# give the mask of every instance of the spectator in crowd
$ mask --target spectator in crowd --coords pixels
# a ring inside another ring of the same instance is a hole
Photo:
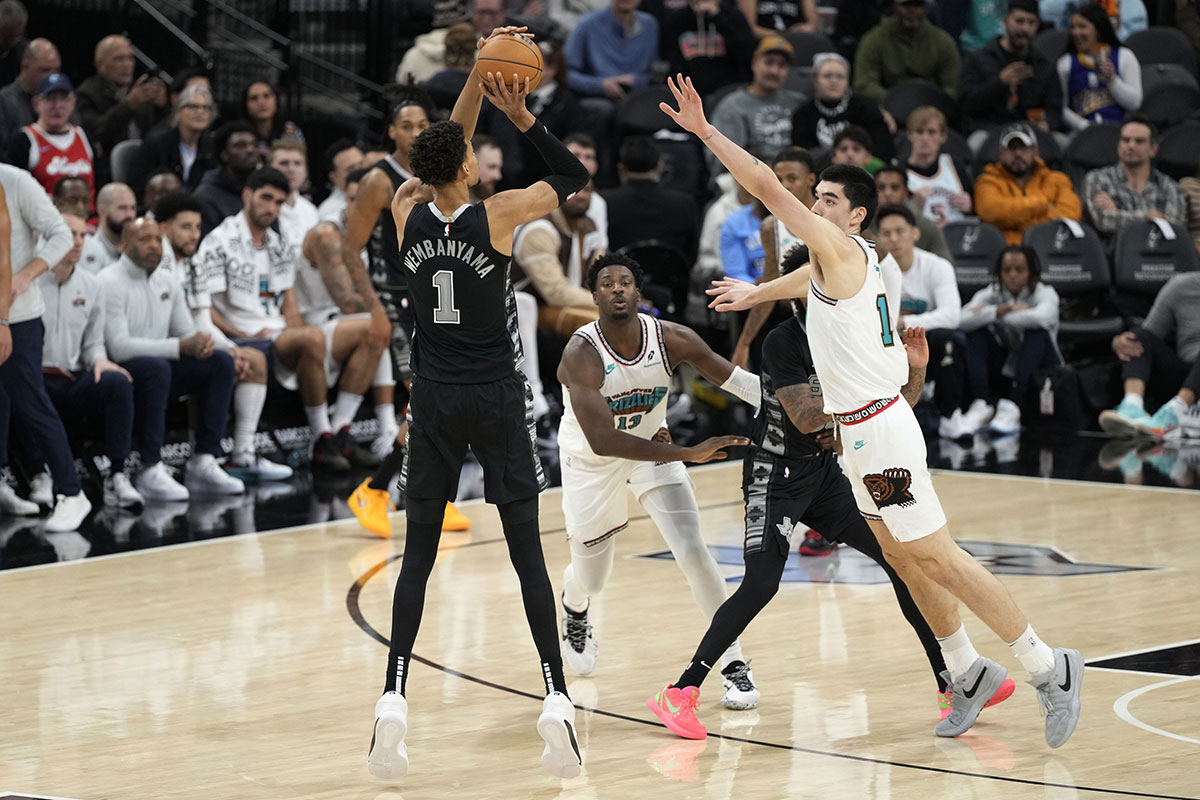
[[[751,63],[753,79],[749,86],[734,90],[721,99],[712,112],[712,124],[720,130],[733,142],[745,149],[772,155],[792,141],[791,119],[794,113],[804,99],[802,94],[783,87],[794,58],[794,48],[784,37],[773,34],[760,40]],[[716,175],[726,169],[711,152],[705,151],[710,174]]]
[[[784,149],[774,159],[772,168],[782,185],[807,207],[811,207],[816,203],[815,188],[817,177],[814,160],[806,150],[794,147]],[[767,215],[760,225],[760,239],[763,252],[763,266],[757,281],[762,283],[779,277],[781,260],[794,248],[804,243],[773,215]],[[763,303],[753,307],[746,316],[731,359],[734,364],[745,369],[749,368],[752,345],[771,315],[776,304]],[[791,313],[790,306],[784,303],[783,311]]]
[[[100,418],[103,422],[104,453],[112,464],[103,484],[104,504],[124,508],[141,507],[145,501],[134,488],[126,471],[126,460],[131,450],[134,419],[134,397],[131,374],[108,358],[105,343],[105,302],[100,279],[87,271],[76,269],[82,253],[87,227],[85,220],[73,214],[64,214],[64,220],[72,232],[74,243],[67,255],[38,279],[46,306],[42,317],[45,330],[42,367],[46,390],[61,418]],[[31,479],[31,485],[41,483],[49,487],[52,481],[48,473]]]
[[[1200,272],[1189,272],[1174,276],[1161,288],[1149,313],[1142,324],[1113,338],[1112,349],[1121,361],[1125,396],[1115,409],[1102,412],[1099,421],[1104,430],[1114,435],[1133,436],[1142,433],[1161,439],[1175,439],[1185,432],[1192,436],[1200,435],[1200,408],[1196,405],[1200,392]],[[1169,397],[1152,416],[1145,409],[1146,399]]]
[[[83,178],[94,189],[94,168],[92,147],[83,129],[70,123],[69,119],[76,105],[74,88],[69,78],[60,72],[41,79],[33,99],[38,120],[22,129],[13,137],[9,150],[9,162],[30,171],[48,195],[52,194],[54,186],[61,177],[70,176]]]
[[[55,183],[52,193],[52,200],[55,207],[64,215],[69,213],[81,218],[86,219],[90,211],[92,199],[91,187],[85,179],[75,176],[66,176],[61,178]]]
[[[678,248],[689,265],[695,262],[699,225],[699,210],[691,194],[661,184],[662,172],[661,152],[651,136],[627,137],[621,144],[618,172],[622,185],[605,193],[608,215],[607,247],[616,250],[637,242],[655,239]]]
[[[269,166],[283,174],[289,183],[290,191],[278,215],[279,231],[298,254],[309,232],[320,221],[317,208],[311,201],[299,194],[299,190],[307,181],[307,150],[303,141],[282,139],[270,147]]]
[[[708,307],[709,297],[704,293],[711,285],[712,281],[723,277],[720,250],[720,232],[729,216],[754,199],[744,188],[737,184],[729,173],[725,172],[715,177],[714,181],[720,192],[716,199],[710,203],[704,213],[698,245],[697,260],[691,271],[686,317],[688,323],[696,327],[723,330],[727,327],[729,315],[716,312]]]
[[[337,428],[342,439],[349,444],[348,458],[354,467],[375,468],[392,448],[399,432],[394,403],[394,375],[387,347],[391,338],[391,325],[364,268],[356,266],[352,269],[343,249],[344,218],[334,222],[320,222],[307,233],[296,261],[296,299],[305,323],[321,330],[325,336],[326,350],[325,368],[327,385],[339,388],[334,414],[347,413],[352,421],[369,386],[372,390],[379,433],[368,451],[349,440],[349,431]],[[365,172],[355,172],[347,190],[353,195]]]
[[[144,190],[141,208],[148,212],[152,212],[157,206],[159,200],[168,194],[185,190],[182,181],[177,175],[166,168],[160,168],[147,180]]]
[[[17,76],[24,52],[30,43],[25,35],[28,18],[27,9],[17,0],[1,0],[0,5],[0,85],[6,84]]]
[[[242,119],[249,124],[255,136],[260,165],[268,161],[271,146],[279,140],[304,141],[303,133],[295,122],[285,119],[278,100],[278,93],[274,86],[263,80],[256,80],[247,84],[243,91],[241,107]]]
[[[720,233],[720,251],[724,276],[756,284],[763,273],[765,255],[761,234],[762,222],[770,213],[759,199],[755,199],[730,215],[722,226]]]
[[[1200,50],[1200,4],[1195,0],[1175,0],[1175,6],[1176,26],[1188,39],[1194,49]]]
[[[957,45],[950,35],[927,20],[925,0],[897,0],[893,16],[885,18],[862,38],[855,55],[854,74],[854,91],[871,101],[880,103],[887,91],[904,80],[918,78],[932,83],[951,97],[955,97],[960,69],[960,63]]]
[[[0,163],[0,228],[8,242],[8,258],[0,278],[0,318],[8,321],[0,327],[0,471],[8,465],[10,429],[25,452],[40,452],[47,461],[57,499],[50,517],[43,523],[46,532],[76,531],[91,509],[91,503],[83,493],[63,425],[47,394],[41,375],[44,328],[41,319],[45,305],[36,279],[54,263],[58,263],[72,247],[72,233],[50,201],[48,195],[27,171]],[[0,479],[0,514],[35,515],[39,505],[19,498],[7,483]]]
[[[1147,218],[1162,218],[1181,227],[1187,225],[1184,197],[1177,183],[1165,174],[1151,166],[1158,149],[1158,132],[1156,126],[1144,117],[1132,116],[1121,125],[1117,154],[1119,163],[1089,171],[1084,180],[1083,192],[1089,219],[1102,236],[1113,241],[1119,229],[1132,222]]]
[[[1078,130],[1096,123],[1120,123],[1130,113],[1137,111],[1143,101],[1140,65],[1135,53],[1121,45],[1106,12],[1095,3],[1088,3],[1072,11],[1070,32],[1065,51],[1056,64],[1063,104],[1062,119],[1067,130]]]
[[[314,467],[342,473],[351,468],[346,453],[349,447],[348,427],[354,415],[339,403],[332,420],[326,403],[325,338],[321,330],[304,324],[295,295],[295,258],[298,247],[272,229],[291,190],[287,177],[270,167],[251,173],[242,191],[244,208],[227,217],[203,239],[196,256],[207,274],[214,324],[239,347],[255,347],[273,360],[276,379],[287,389],[299,390],[314,441],[312,456]],[[330,423],[337,422],[337,440]]]
[[[893,157],[892,136],[877,103],[856,94],[850,89],[850,62],[837,53],[821,53],[814,56],[814,97],[797,108],[792,118],[792,143],[802,147],[829,150],[833,148],[835,136],[849,125],[857,125],[865,129],[875,145],[874,149],[880,158],[887,161]]]
[[[203,234],[216,227],[221,221],[239,212],[243,206],[242,191],[248,177],[258,167],[259,159],[254,131],[244,121],[230,121],[218,128],[213,137],[213,149],[220,168],[207,171],[193,194],[202,206]]]
[[[960,221],[973,212],[973,187],[968,170],[958,159],[940,151],[948,137],[948,127],[945,115],[933,106],[923,106],[914,110],[907,119],[907,135],[912,148],[905,167],[908,173],[908,187],[915,199],[916,210],[937,223],[942,228],[947,222]]]
[[[830,160],[833,165],[849,165],[858,167],[873,175],[876,171],[884,166],[884,162],[873,154],[874,143],[867,131],[860,126],[851,125],[844,128],[836,134]]]
[[[414,44],[403,57],[396,72],[395,81],[401,85],[408,82],[421,83],[432,77],[445,67],[445,40],[449,27],[439,27],[432,31],[417,36]],[[495,29],[504,25],[506,16],[503,0],[474,0],[470,4],[470,18],[475,30],[475,38],[486,37]]]
[[[290,467],[272,461],[256,453],[255,436],[267,394],[268,361],[262,351],[251,347],[239,347],[225,336],[213,323],[211,310],[212,304],[203,265],[193,258],[200,242],[201,210],[196,200],[181,190],[161,197],[154,207],[154,216],[162,232],[163,263],[157,268],[172,275],[183,290],[183,297],[197,331],[212,337],[215,349],[226,352],[233,358],[237,381],[233,394],[233,449],[225,465],[229,473],[245,481],[285,480],[294,474]]]
[[[900,316],[896,328],[925,327],[930,353],[928,382],[934,384],[934,402],[939,415],[939,436],[953,441],[975,432],[965,425],[962,412],[964,376],[964,338],[958,330],[961,304],[954,267],[949,261],[915,247],[919,232],[913,212],[907,205],[886,205],[880,207],[877,216],[878,235],[891,260],[899,267],[901,274]]]
[[[563,42],[557,40],[547,43],[543,41],[544,67],[541,81],[528,95],[527,106],[532,114],[553,133],[564,141],[569,134],[583,130],[586,125],[580,100],[568,84],[567,70]],[[533,146],[524,136],[520,136],[516,150],[520,155],[519,170],[514,171],[509,165],[509,173],[516,176],[511,182],[517,185],[529,185],[540,179],[545,173],[544,161]],[[596,147],[593,139],[592,146],[594,159]]]
[[[876,172],[874,176],[880,205],[893,204],[902,204],[912,208],[911,197],[907,183],[907,173],[903,168],[893,165],[885,165]],[[951,260],[951,255],[943,233],[937,223],[921,214],[915,213],[916,224],[920,234],[916,244],[917,248],[934,254],[946,260]],[[878,240],[877,220],[873,220],[866,236],[876,241],[876,248],[881,258],[886,255],[886,250]]]
[[[123,229],[137,214],[136,196],[126,184],[113,182],[102,187],[96,198],[98,221],[96,231],[86,238],[79,266],[94,274],[119,260]]]
[[[189,192],[197,189],[205,173],[217,166],[203,137],[218,115],[211,92],[200,84],[193,84],[181,92],[170,118],[169,126],[151,134],[141,143],[129,177],[130,185],[140,197],[150,175],[165,168],[179,177]]]
[[[819,20],[815,0],[738,0],[738,6],[745,19],[749,22],[755,36],[760,38],[773,33],[800,32],[814,32],[818,30]]]
[[[1146,7],[1142,0],[1099,0],[1095,3],[1102,9],[1119,38],[1124,39],[1134,32],[1145,29],[1149,23]],[[1065,30],[1071,28],[1071,16],[1077,8],[1087,4],[1087,0],[1040,0],[1041,17],[1053,27]]]
[[[652,15],[637,10],[641,0],[612,0],[611,7],[592,12],[583,16],[567,38],[565,49],[570,86],[586,102],[605,99],[610,113],[611,104],[622,99],[632,90],[648,84],[652,64],[658,58],[659,24]]]
[[[503,153],[496,140],[489,136],[482,134],[477,134],[472,140],[472,146],[475,152],[478,164],[479,176],[478,183],[470,189],[471,201],[484,200],[496,193],[498,184],[502,178],[504,165]]]
[[[338,139],[325,150],[325,162],[328,167],[327,177],[330,185],[330,193],[318,206],[318,215],[322,221],[336,221],[346,209],[347,201],[345,195],[347,175],[365,166],[363,151],[350,139]]]
[[[122,35],[110,35],[100,40],[95,49],[96,74],[83,81],[78,88],[78,112],[82,124],[97,147],[105,165],[114,146],[121,141],[144,138],[151,128],[168,114],[166,85],[159,73],[146,73],[134,80],[135,59],[130,41]]]
[[[597,148],[595,140],[589,135],[585,133],[573,132],[564,136],[563,140],[568,149],[583,165],[593,181],[598,170]],[[608,219],[608,206],[605,198],[600,192],[591,191],[591,199],[586,213],[607,243],[609,226]]]
[[[1187,229],[1199,251],[1200,249],[1200,171],[1199,174],[1182,178],[1179,183],[1181,193],[1184,195],[1187,212]]]
[[[979,49],[1003,32],[1004,4],[999,0],[983,0],[979,2],[954,4],[960,12],[958,15],[952,13],[949,6],[939,5],[939,25],[949,33],[959,43],[961,51],[965,53]]]
[[[749,77],[748,68],[756,42],[750,26],[734,0],[688,0],[677,8],[666,10],[662,19],[660,52],[668,62],[669,74],[683,74],[690,77],[697,92],[703,97],[724,86],[743,82]]]
[[[581,285],[587,266],[600,251],[594,225],[586,215],[592,189],[590,184],[548,215],[519,227],[513,240],[513,289],[533,294],[538,303],[538,328],[550,330],[565,342],[581,325],[599,318],[591,293]]]
[[[967,376],[972,402],[964,416],[965,426],[974,431],[987,427],[999,436],[1019,433],[1021,420],[1020,403],[1027,393],[1038,369],[1062,364],[1056,340],[1059,319],[1059,297],[1052,287],[1042,282],[1039,257],[1033,248],[1010,244],[998,255],[993,284],[978,291],[963,307],[959,325],[967,334]]]
[[[1009,0],[1003,20],[1004,32],[983,46],[966,53],[958,93],[967,132],[971,134],[968,140],[974,150],[978,150],[990,129],[1009,122],[1026,120],[1046,131],[1057,130],[1061,124],[1062,102],[1054,64],[1031,47],[1039,26],[1037,0]]]
[[[122,258],[99,274],[105,298],[105,343],[110,353],[132,377],[134,386],[135,424],[143,469],[137,480],[137,489],[146,500],[186,501],[191,493],[234,495],[244,493],[244,483],[223,471],[215,459],[223,454],[220,442],[225,432],[236,375],[234,359],[225,351],[216,350],[211,336],[197,332],[178,281],[170,271],[158,269],[164,260],[159,224],[141,216],[127,224],[122,234]],[[200,398],[194,449],[186,470],[186,487],[178,483],[160,462],[169,400],[195,393]]]
[[[474,68],[477,49],[478,35],[473,25],[467,21],[453,25],[445,31],[444,42],[443,68],[420,84],[429,94],[436,108],[448,115],[452,109],[465,83],[469,78]]]
[[[0,144],[6,153],[9,138],[13,132],[34,122],[38,116],[32,101],[41,81],[48,76],[61,72],[61,59],[58,49],[48,39],[36,38],[26,47],[20,61],[20,73],[0,90]]]
[[[1082,207],[1067,175],[1049,168],[1039,156],[1038,141],[1032,128],[1026,122],[1014,122],[1006,127],[1000,137],[999,163],[988,164],[976,182],[974,194],[975,209],[980,219],[1000,229],[1009,244],[1020,244],[1025,231],[1037,224],[1058,218],[1081,220]]]

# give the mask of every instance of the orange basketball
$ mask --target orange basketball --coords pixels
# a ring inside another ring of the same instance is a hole
[[[513,34],[503,34],[487,41],[479,53],[476,64],[476,71],[481,78],[489,72],[502,74],[504,81],[511,88],[514,73],[517,77],[518,84],[523,86],[525,79],[529,79],[530,90],[539,84],[543,69],[543,58],[539,47],[531,41],[521,36]]]

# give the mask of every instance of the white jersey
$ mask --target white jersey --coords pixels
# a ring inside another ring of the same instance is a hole
[[[633,360],[624,360],[606,343],[598,321],[586,324],[572,334],[582,338],[594,347],[604,366],[604,378],[600,388],[611,409],[615,428],[645,439],[652,439],[665,424],[669,386],[672,372],[666,356],[666,350],[660,322],[654,317],[638,314],[642,336],[642,348]],[[570,390],[565,393],[565,407],[559,430],[559,447],[564,452],[593,455],[573,410]]]
[[[915,194],[919,189],[928,188],[933,191],[920,210],[923,215],[941,225],[952,222],[965,220],[965,215],[950,204],[951,195],[966,191],[956,171],[951,155],[943,153],[938,156],[937,164],[938,168],[933,176],[928,177],[911,170],[907,170],[907,182],[909,190]]]
[[[878,400],[896,397],[908,376],[907,355],[894,326],[899,310],[899,285],[894,274],[889,281],[880,266],[875,249],[861,237],[851,235],[866,253],[866,272],[863,284],[855,295],[846,299],[833,299],[823,294],[813,282],[810,287],[806,323],[813,360],[819,376],[825,403],[824,413],[849,414]]]
[[[776,218],[775,230],[776,234],[776,257],[779,264],[781,265],[789,250],[794,246],[805,244],[803,240],[798,237],[789,230],[783,222]]]

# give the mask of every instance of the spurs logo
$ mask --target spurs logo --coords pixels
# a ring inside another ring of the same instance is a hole
[[[907,506],[914,502],[914,498],[910,490],[911,484],[911,474],[909,470],[902,468],[889,468],[880,473],[864,475],[863,480],[865,485],[876,505],[880,509],[889,506],[897,505],[903,507]]]

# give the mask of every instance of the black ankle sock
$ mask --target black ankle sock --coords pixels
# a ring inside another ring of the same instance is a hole
[[[387,678],[385,684],[384,692],[397,691],[402,695],[405,695],[408,672],[407,666],[408,666],[409,657],[401,655],[396,655],[389,658],[389,666]]]
[[[565,681],[561,659],[553,661],[541,661],[542,672],[548,694],[557,691],[567,696]]]
[[[376,490],[382,490],[386,491],[390,489],[389,485],[395,476],[399,474],[402,464],[405,451],[403,445],[396,443],[377,469],[370,480],[369,488]]]
[[[700,687],[712,668],[701,661],[697,659],[688,665],[674,686],[680,689],[691,686]]]

